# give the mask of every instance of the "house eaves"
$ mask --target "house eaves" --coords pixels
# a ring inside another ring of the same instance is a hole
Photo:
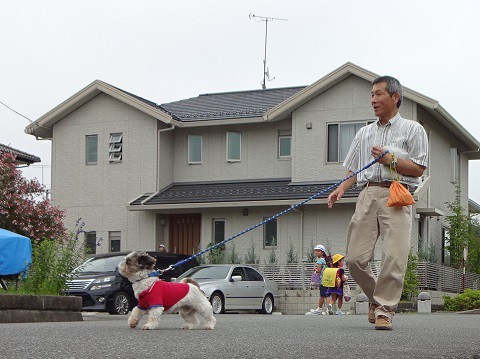
[[[0,144],[0,152],[7,152],[12,153],[15,157],[15,162],[19,165],[29,165],[37,162],[41,162],[41,161],[40,157],[36,156],[20,150],[11,147],[3,144]]]
[[[140,111],[149,115],[167,124],[171,124],[176,125],[177,123],[168,112],[152,102],[122,90],[99,80],[96,80],[45,114],[25,128],[25,132],[39,138],[50,139],[53,135],[53,125],[101,93],[104,93],[135,108]]]
[[[228,207],[240,207],[279,206],[292,206],[313,196],[313,198],[304,204],[325,204],[331,187],[336,182],[304,183],[300,184],[292,183],[290,179],[263,179],[257,180],[192,182],[174,183],[156,193],[147,193],[130,202],[126,209],[133,211],[140,210],[146,211],[155,210],[189,209]],[[347,191],[342,199],[342,203],[352,203],[356,202],[360,189],[354,186]]]
[[[354,75],[371,82],[378,77],[378,75],[349,62],[325,76],[311,85],[305,88],[271,109],[264,114],[264,121],[272,121],[281,120],[290,116],[293,111],[324,92],[333,87],[350,76]],[[447,128],[458,140],[464,144],[467,149],[464,151],[470,159],[480,159],[480,143],[466,130],[435,100],[421,94],[406,87],[403,87],[403,96],[422,106],[429,113],[441,124]]]

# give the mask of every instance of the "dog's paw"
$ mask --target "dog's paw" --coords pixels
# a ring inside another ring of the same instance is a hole
[[[195,328],[195,324],[189,323],[185,323],[182,328],[182,329],[189,330],[193,329]]]
[[[153,326],[149,325],[150,324],[145,324],[142,328],[142,330],[150,330],[154,329]]]
[[[214,324],[210,324],[208,323],[204,325],[204,329],[207,330],[213,330],[214,328]]]
[[[135,328],[138,324],[138,319],[134,318],[129,318],[128,323],[130,327],[131,328]]]

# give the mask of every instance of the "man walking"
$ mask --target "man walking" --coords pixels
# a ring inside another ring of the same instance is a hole
[[[374,80],[371,95],[371,102],[377,121],[360,129],[357,133],[343,164],[348,169],[347,176],[352,174],[388,150],[389,152],[379,159],[378,163],[346,181],[328,196],[328,207],[331,208],[355,182],[362,190],[359,196],[355,212],[348,227],[347,242],[347,253],[350,272],[352,276],[370,300],[369,321],[375,324],[375,329],[392,329],[392,320],[401,295],[409,250],[412,220],[411,216],[412,206],[394,207],[387,207],[390,185],[394,179],[391,170],[398,173],[400,183],[410,189],[416,188],[420,182],[428,162],[428,140],[424,128],[418,123],[401,117],[398,110],[402,101],[402,86],[398,80],[389,76],[383,76]],[[382,257],[382,267],[377,278],[371,271],[370,263],[374,258],[374,248],[379,237],[383,238]]]

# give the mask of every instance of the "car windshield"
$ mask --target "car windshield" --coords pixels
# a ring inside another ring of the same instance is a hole
[[[226,266],[208,266],[206,267],[196,267],[189,270],[182,275],[179,279],[186,277],[188,277],[199,280],[206,279],[224,279],[227,277],[230,267]]]
[[[110,272],[115,270],[120,262],[126,258],[123,256],[114,256],[112,257],[96,258],[92,258],[88,260],[76,268],[73,272]]]

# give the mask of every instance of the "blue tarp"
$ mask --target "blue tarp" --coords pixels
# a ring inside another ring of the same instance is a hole
[[[32,262],[32,253],[31,240],[28,238],[10,231],[0,228],[0,275],[9,275],[24,274],[24,277],[28,269]]]

